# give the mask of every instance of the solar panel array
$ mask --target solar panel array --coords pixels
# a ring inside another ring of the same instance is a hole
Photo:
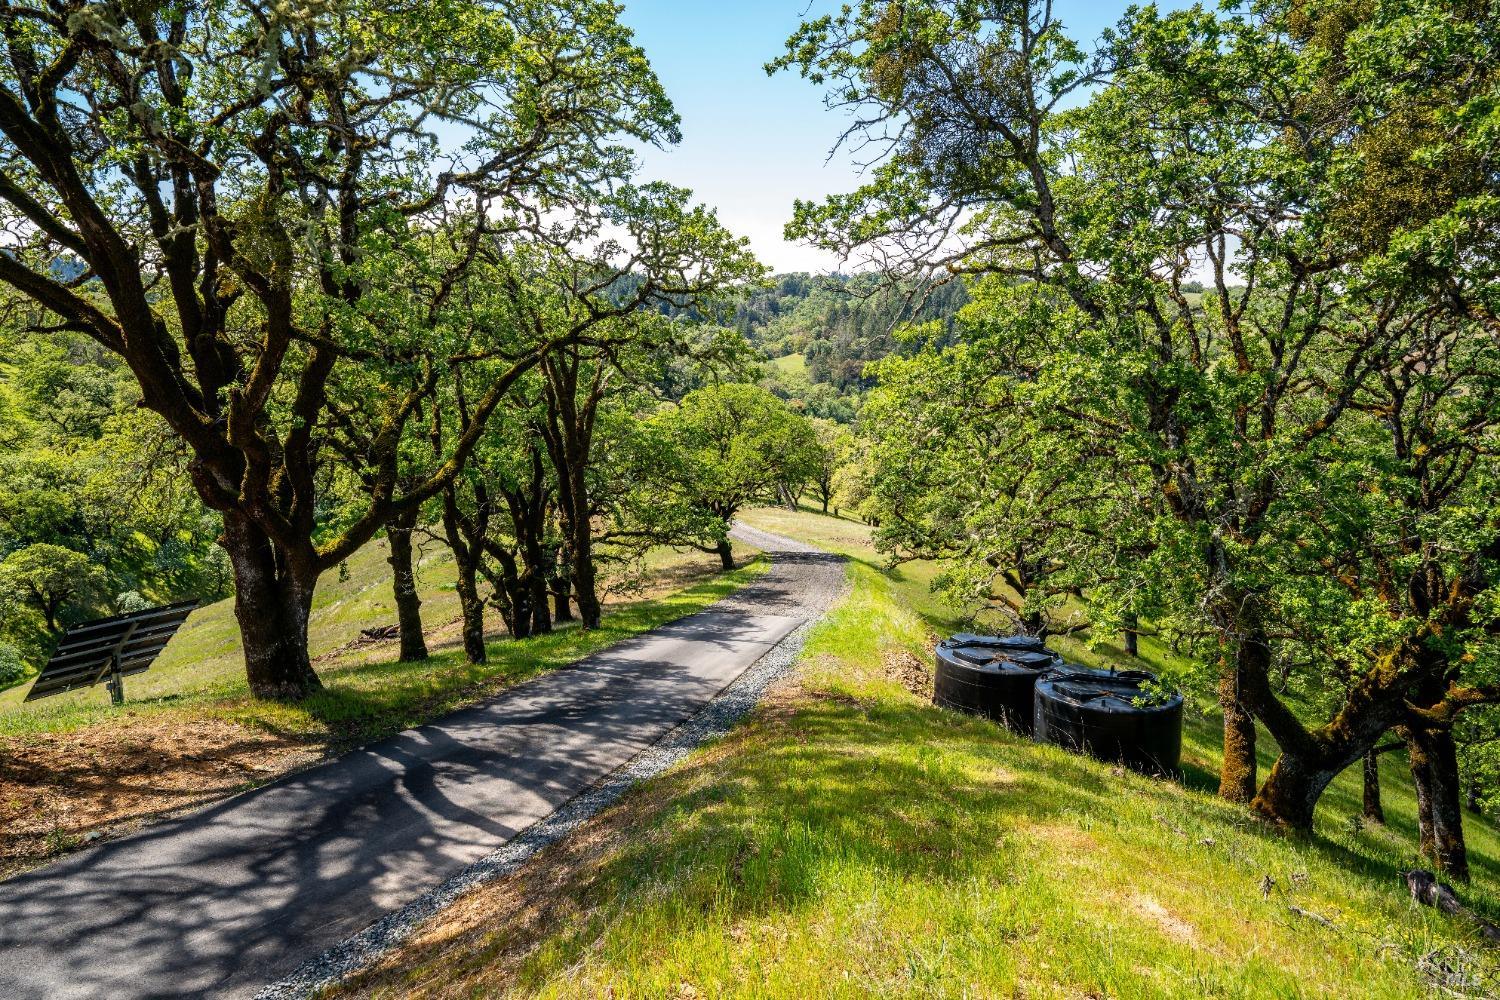
[[[121,677],[146,671],[199,603],[195,600],[97,620],[72,627],[66,632],[54,653],[35,681],[25,700],[30,701],[93,685],[103,681],[111,683],[111,695],[117,703],[124,698],[117,681]]]

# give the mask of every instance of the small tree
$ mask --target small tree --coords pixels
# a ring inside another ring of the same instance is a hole
[[[854,436],[846,427],[826,418],[810,418],[817,438],[817,448],[815,468],[811,480],[811,486],[821,505],[822,513],[827,514],[837,490],[838,471],[848,460],[854,449]]]
[[[37,615],[53,641],[61,637],[67,626],[94,611],[107,597],[108,575],[81,553],[57,545],[38,543],[13,553],[0,562],[0,592]]]
[[[814,426],[765,389],[753,385],[732,383],[699,389],[687,395],[679,406],[656,417],[666,425],[682,459],[672,472],[676,482],[663,485],[685,499],[690,506],[713,516],[717,536],[714,546],[726,570],[734,567],[728,532],[737,513],[758,499],[777,499],[780,487],[787,483],[808,481],[816,475],[820,451]]]

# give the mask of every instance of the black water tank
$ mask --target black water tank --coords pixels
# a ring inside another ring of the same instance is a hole
[[[1040,640],[1025,636],[995,637],[960,634],[939,644],[936,651],[934,702],[938,705],[994,719],[1023,734],[1032,733],[1033,690],[1038,678],[1045,671],[1061,663],[1060,657],[1046,649]]]
[[[988,649],[1009,652],[1052,653],[1046,647],[1043,639],[1037,637],[1019,634],[1002,636],[981,635],[969,633],[957,633],[944,643],[951,648]]]
[[[1149,673],[1138,671],[1111,673],[1068,664],[1050,672],[1036,683],[1034,690],[1035,737],[1040,741],[1088,753],[1105,760],[1116,761],[1146,773],[1176,775],[1181,753],[1183,699],[1177,694],[1165,695],[1148,689],[1157,680]]]

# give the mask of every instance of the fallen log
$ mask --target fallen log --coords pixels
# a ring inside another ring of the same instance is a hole
[[[1476,924],[1482,937],[1491,944],[1500,944],[1500,928],[1480,917],[1461,904],[1453,887],[1439,881],[1434,873],[1423,870],[1413,870],[1405,873],[1404,878],[1412,898],[1421,905],[1433,907],[1448,915],[1463,918]]]

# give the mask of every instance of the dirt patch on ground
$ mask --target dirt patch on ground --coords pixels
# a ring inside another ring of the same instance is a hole
[[[219,719],[151,718],[91,727],[63,734],[0,739],[0,878],[6,877],[85,844],[132,830],[145,822],[230,794],[309,764],[323,755],[320,747]]]
[[[1199,947],[1199,939],[1196,930],[1191,924],[1174,914],[1151,896],[1139,893],[1132,896],[1129,901],[1130,909],[1139,916],[1158,927],[1164,935],[1175,942],[1194,947]]]
[[[924,700],[930,700],[933,695],[933,674],[931,669],[923,662],[906,650],[889,650],[884,654],[883,664],[886,677],[900,684],[908,691]]]

